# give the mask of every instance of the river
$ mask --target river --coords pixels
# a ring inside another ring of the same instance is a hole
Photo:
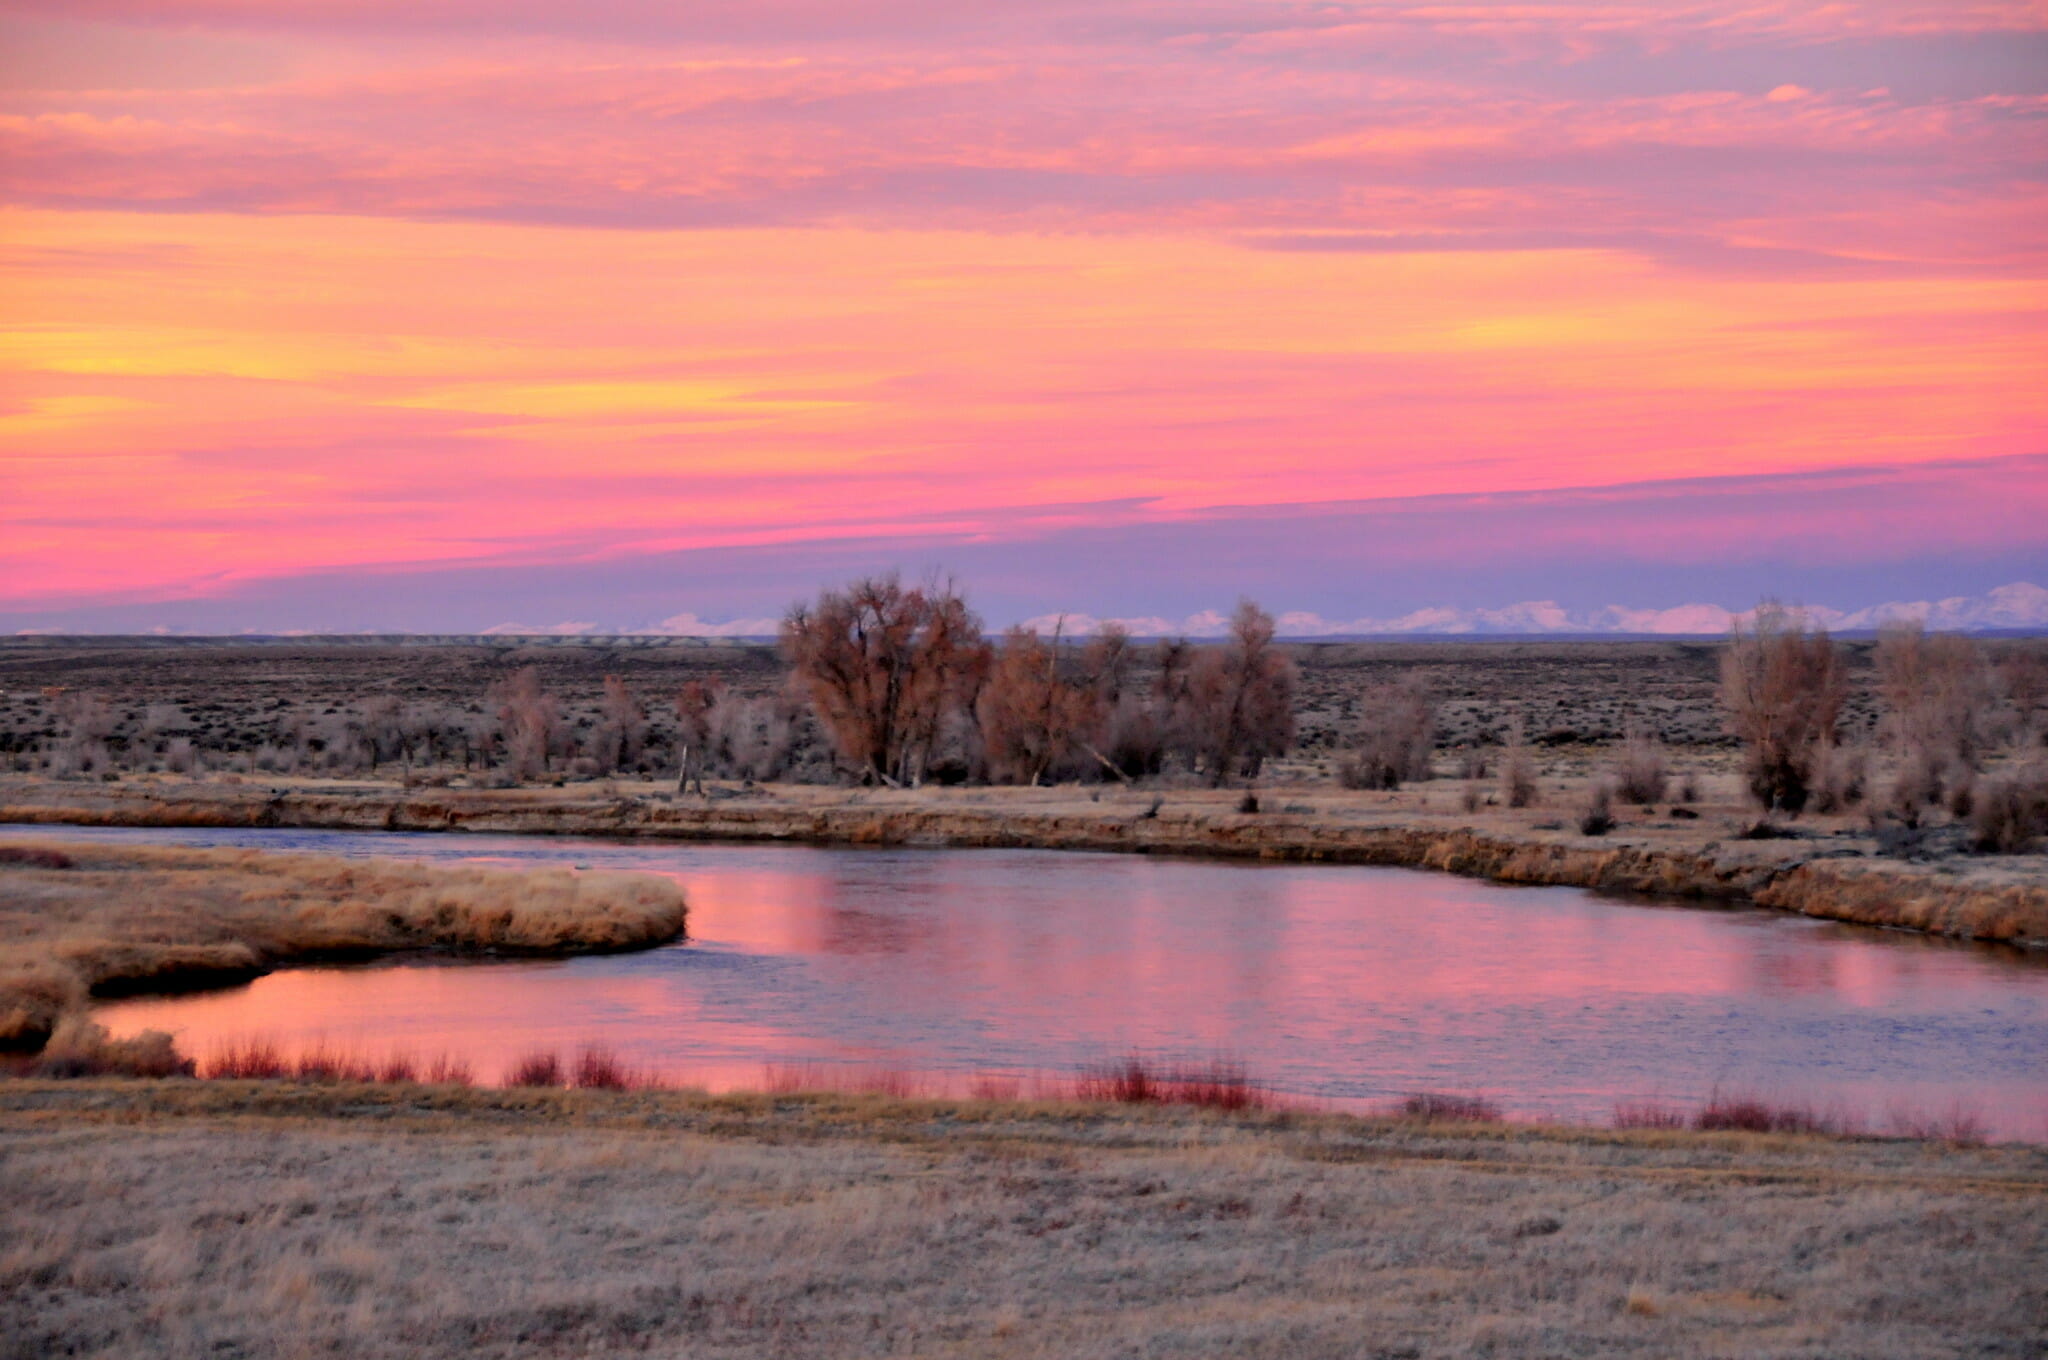
[[[671,874],[687,889],[690,940],[644,953],[568,960],[459,963],[421,958],[287,969],[226,992],[106,1002],[99,1015],[116,1033],[168,1028],[192,1054],[253,1037],[365,1053],[460,1054],[488,1080],[529,1050],[599,1043],[672,1081],[758,1087],[770,1070],[846,1076],[911,1072],[937,1089],[964,1089],[973,1073],[1062,1074],[1133,1051],[1168,1065],[1228,1057],[1280,1092],[1345,1109],[1420,1091],[1485,1093],[1517,1117],[1604,1120],[1618,1101],[1692,1102],[1716,1089],[1837,1110],[1882,1131],[1895,1111],[1973,1111],[2003,1137],[2048,1138],[2048,960],[2007,949],[1827,923],[1765,910],[1606,897],[1576,889],[1509,887],[1407,869],[1264,864],[1045,851],[884,849],[309,831],[15,828],[38,838],[257,848],[514,867],[565,865]]]

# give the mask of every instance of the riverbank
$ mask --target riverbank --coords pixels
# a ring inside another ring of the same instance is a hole
[[[2031,1353],[2048,1299],[2048,1150],[1778,1136],[1456,1126],[1288,1112],[1225,1114],[1176,1108],[909,1101],[877,1096],[783,1096],[97,1081],[0,1083],[0,1241],[0,1353],[471,1355],[841,1356],[1384,1355],[2018,1356]]]
[[[249,851],[68,844],[56,839],[0,845],[0,1046],[33,1051],[43,1046],[67,1015],[80,1015],[92,997],[227,985],[287,964],[425,949],[493,955],[562,955],[635,949],[677,938],[686,926],[686,905],[680,887],[660,876],[455,868]]]
[[[1806,818],[1770,839],[1750,839],[1756,816],[1713,784],[1697,805],[1617,809],[1617,827],[1597,838],[1576,831],[1575,789],[1560,785],[1537,808],[1464,807],[1455,780],[1384,793],[1333,790],[1325,783],[1261,788],[1256,812],[1242,810],[1240,791],[1120,788],[855,790],[806,786],[715,787],[709,796],[679,797],[662,785],[621,783],[493,790],[305,780],[252,783],[152,778],[109,784],[17,778],[0,781],[0,823],[480,832],[846,844],[1067,849],[1427,868],[1496,881],[1756,904],[1826,919],[2042,948],[2048,947],[2048,856],[1954,856],[1920,863],[1885,857],[1858,818]]]

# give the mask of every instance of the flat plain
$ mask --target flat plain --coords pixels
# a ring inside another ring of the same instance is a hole
[[[1452,1126],[1300,1113],[910,1101],[871,1096],[501,1091],[199,1082],[0,1083],[0,1291],[0,1355],[741,1356],[2033,1356],[2048,1320],[2048,1150],[1809,1137]]]

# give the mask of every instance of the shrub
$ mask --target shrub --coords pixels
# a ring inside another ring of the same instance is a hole
[[[1508,806],[1514,808],[1525,808],[1537,804],[1539,792],[1534,765],[1526,740],[1523,720],[1518,715],[1512,722],[1502,762],[1502,795]]]
[[[466,1060],[445,1054],[437,1056],[426,1069],[424,1079],[426,1084],[468,1087],[474,1083],[473,1069]]]
[[[1345,787],[1356,789],[1397,789],[1403,781],[1427,780],[1430,776],[1430,761],[1435,745],[1438,706],[1418,677],[1412,677],[1369,691],[1361,700],[1361,717],[1353,733],[1350,750],[1339,762],[1339,780]]]
[[[744,698],[730,690],[720,690],[704,714],[704,729],[700,739],[705,759],[712,770],[724,777],[766,782],[788,773],[796,749],[800,700],[793,704],[788,695]]]
[[[149,1030],[126,1039],[113,1039],[104,1027],[75,1013],[58,1021],[34,1068],[38,1076],[65,1078],[110,1075],[156,1078],[193,1075],[196,1065],[177,1051],[171,1034]]]
[[[1805,1106],[1781,1105],[1756,1097],[1724,1095],[1716,1090],[1694,1116],[1693,1127],[1701,1131],[1731,1131],[1841,1135],[1847,1131],[1844,1121],[1821,1114]]]
[[[543,1088],[564,1086],[567,1075],[558,1055],[551,1051],[537,1051],[520,1058],[507,1073],[504,1084],[511,1087]]]
[[[978,1073],[969,1081],[969,1098],[979,1101],[998,1102],[1012,1102],[1019,1099],[1022,1091],[1022,1080],[1016,1077],[1000,1074]]]
[[[76,862],[71,856],[52,848],[33,846],[0,846],[0,865],[10,864],[33,868],[66,869],[75,867]]]
[[[1653,1101],[1626,1101],[1615,1104],[1611,1126],[1618,1130],[1672,1130],[1683,1129],[1687,1122],[1685,1114],[1677,1108]]]
[[[1824,630],[1809,630],[1804,621],[1773,602],[1758,608],[1751,631],[1737,624],[1722,658],[1721,693],[1732,733],[1742,742],[1750,794],[1767,811],[1801,812],[1810,798],[1816,750],[1831,739],[1846,693],[1846,680],[1838,651]]]
[[[1977,769],[1995,714],[1991,671],[1977,642],[1957,634],[1928,634],[1920,622],[1890,624],[1881,631],[1875,655],[1888,728],[1903,761],[1912,767],[1912,779],[1901,782],[1899,794],[1931,805],[1942,801],[1946,787]]]
[[[584,1048],[579,1052],[573,1075],[573,1085],[581,1089],[626,1090],[634,1084],[628,1071],[615,1054],[607,1048],[592,1045]],[[553,1085],[557,1082],[533,1082],[518,1084]]]
[[[1397,1111],[1402,1117],[1433,1123],[1496,1123],[1502,1120],[1502,1112],[1498,1104],[1483,1096],[1446,1093],[1424,1092],[1408,1095],[1400,1104]]]
[[[1817,751],[1815,780],[1811,805],[1815,811],[1824,814],[1848,811],[1862,802],[1866,793],[1869,776],[1869,751],[1861,744],[1846,747],[1827,742]]]
[[[300,1053],[293,1065],[293,1074],[298,1081],[317,1083],[367,1083],[376,1080],[376,1068],[363,1060],[328,1050],[324,1044],[316,1044]]]
[[[1627,726],[1622,757],[1614,772],[1615,790],[1624,802],[1640,806],[1647,806],[1664,800],[1669,781],[1665,751],[1656,734],[1646,725],[1632,723]]]
[[[1156,1069],[1141,1055],[1132,1054],[1121,1059],[1086,1067],[1076,1082],[1074,1094],[1078,1100],[1138,1104],[1176,1104],[1235,1111],[1264,1108],[1272,1101],[1268,1092],[1251,1078],[1241,1062],[1219,1057],[1197,1067]]]
[[[268,1041],[254,1040],[227,1045],[216,1053],[204,1068],[204,1076],[213,1079],[277,1080],[291,1075],[291,1066],[277,1047]]]
[[[548,770],[552,751],[561,734],[561,715],[556,701],[542,689],[536,670],[529,665],[492,690],[504,749],[504,770],[515,782],[537,777]]]
[[[1616,822],[1612,812],[1612,790],[1604,780],[1595,782],[1590,791],[1587,802],[1578,819],[1577,826],[1581,834],[1588,836],[1604,836],[1614,829]]]
[[[2038,761],[1987,781],[1976,798],[1970,814],[1974,847],[1981,852],[2011,854],[2028,853],[2048,834],[2048,762]]]

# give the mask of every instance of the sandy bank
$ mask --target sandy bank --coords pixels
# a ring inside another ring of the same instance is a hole
[[[1792,840],[1739,840],[1754,818],[1737,806],[1703,805],[1690,820],[1627,808],[1615,833],[1597,838],[1575,834],[1558,808],[1459,810],[1429,785],[1395,794],[1265,789],[1258,814],[1237,811],[1237,792],[978,788],[883,791],[786,786],[682,799],[650,785],[499,790],[419,789],[312,782],[271,786],[178,781],[111,785],[17,780],[0,783],[0,822],[479,832],[919,846],[1042,848],[1422,867],[1497,881],[1761,904],[1823,918],[2036,947],[2048,946],[2048,856],[1961,858],[1923,864],[1883,858],[1853,823],[1811,819]]]
[[[0,846],[0,1045],[33,1049],[47,1038],[60,1017],[83,1007],[90,996],[210,986],[245,980],[284,963],[423,949],[502,954],[568,954],[641,948],[679,936],[687,918],[682,892],[671,880],[642,875],[499,871],[247,851],[69,845]]]

